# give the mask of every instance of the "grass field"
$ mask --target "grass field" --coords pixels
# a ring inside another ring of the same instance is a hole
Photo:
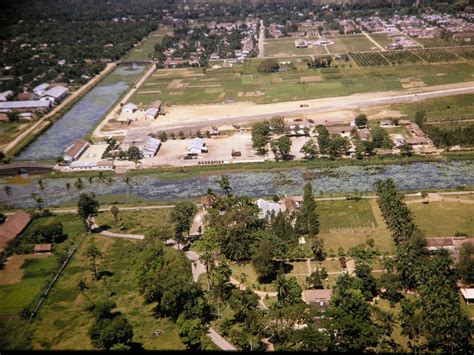
[[[21,310],[30,304],[35,298],[37,294],[46,284],[57,269],[57,259],[53,256],[35,259],[26,259],[22,267],[24,271],[23,277],[19,283],[8,285],[0,285],[0,316],[17,316]]]
[[[318,202],[317,210],[320,216],[320,236],[323,240],[326,251],[332,250],[337,254],[339,247],[342,247],[346,253],[352,247],[365,243],[367,239],[373,238],[375,243],[375,248],[378,248],[382,253],[386,252],[390,253],[394,251],[394,246],[390,233],[387,229],[380,214],[380,211],[375,201],[371,200],[361,200],[359,201],[342,201]]]
[[[265,57],[272,57],[279,58],[283,57],[302,56],[316,55],[335,54],[345,53],[357,51],[367,51],[380,50],[374,44],[363,35],[358,34],[354,35],[346,35],[326,37],[333,42],[333,44],[319,46],[306,48],[296,48],[294,38],[269,39],[265,41]],[[312,37],[304,39],[314,42],[317,38]]]
[[[437,122],[442,121],[447,122],[455,120],[472,119],[474,116],[474,95],[470,94],[462,95],[440,98],[424,100],[416,103],[417,104],[400,104],[392,105],[393,109],[398,110],[407,115],[413,120],[417,111],[424,111],[426,116],[427,122]]]
[[[130,54],[125,58],[125,61],[135,61],[150,60],[154,52],[154,48],[155,44],[160,43],[162,39],[166,34],[169,28],[163,27],[153,32],[138,45],[138,46],[131,50]]]
[[[454,202],[444,202],[431,202],[427,204],[418,203],[408,204],[409,208],[413,212],[417,226],[424,232],[426,237],[446,237],[453,236],[457,232],[463,232],[474,238],[474,204],[469,204]]]
[[[114,218],[111,212],[102,212],[95,218],[98,225],[113,232],[132,234],[143,234],[150,228],[164,223],[168,223],[169,217],[172,210],[168,208],[166,209],[159,209],[135,211],[121,211],[119,215],[122,219],[126,228],[122,230],[119,230],[116,225]]]
[[[381,46],[384,48],[385,48],[394,41],[393,40],[393,39],[386,34],[384,33],[370,33],[369,36]]]
[[[162,100],[166,105],[181,104],[194,104],[219,103],[229,99],[237,101],[252,101],[258,104],[306,99],[310,99],[348,95],[356,93],[373,92],[404,89],[401,80],[415,81],[425,86],[447,84],[472,80],[471,76],[465,74],[474,72],[471,63],[431,64],[404,65],[402,72],[397,66],[373,67],[359,68],[346,63],[340,63],[339,67],[327,69],[309,69],[304,63],[296,65],[298,69],[269,74],[257,72],[259,60],[252,60],[238,66],[213,70],[208,70],[204,73],[202,69],[196,68],[161,70],[157,70],[132,97],[129,101],[144,107],[158,99]]]
[[[457,42],[451,41],[440,38],[428,38],[422,39],[424,38],[416,38],[417,43],[418,42],[427,48],[436,47],[442,47],[455,45],[459,45],[461,43]]]
[[[32,349],[92,349],[87,332],[93,321],[93,315],[85,309],[90,305],[86,297],[78,292],[77,285],[80,279],[85,279],[89,288],[86,293],[94,303],[108,299],[117,303],[117,310],[125,314],[134,327],[134,341],[142,343],[145,349],[167,350],[171,349],[178,350],[185,348],[180,341],[175,325],[171,320],[155,318],[152,313],[153,305],[143,305],[143,299],[138,293],[134,272],[134,266],[137,255],[136,242],[127,240],[88,236],[79,248],[76,254],[46,301],[36,320],[29,329],[32,335]],[[89,262],[83,254],[89,244],[96,244],[104,256],[100,263],[99,271],[108,271],[110,276],[106,277],[100,281],[93,281],[89,268]],[[154,329],[160,329],[162,333],[158,338],[153,335]]]

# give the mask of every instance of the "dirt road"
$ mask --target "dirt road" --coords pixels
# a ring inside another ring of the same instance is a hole
[[[362,31],[362,32],[366,38],[379,48],[382,52],[386,51],[386,49],[381,46],[368,34],[364,31]]]
[[[114,63],[107,63],[106,68],[84,85],[77,90],[70,94],[62,103],[55,107],[52,111],[45,115],[36,122],[29,128],[16,137],[13,141],[0,148],[6,155],[10,151],[31,133],[38,129],[44,124],[46,120],[50,118],[56,114],[61,110],[72,102],[78,97],[86,93],[90,89],[94,86],[113,70],[117,65]]]
[[[405,102],[414,102],[431,98],[474,93],[474,82],[467,82],[445,85],[386,92],[355,94],[348,96],[275,103],[258,105],[252,102],[240,102],[228,104],[177,105],[173,106],[166,115],[155,121],[150,130],[157,129],[174,129],[179,130],[207,124],[219,126],[241,122],[256,121],[269,118],[275,115],[293,116],[294,115],[320,113],[352,109],[362,109],[375,106],[380,106]],[[301,108],[301,105],[309,105],[305,108]]]

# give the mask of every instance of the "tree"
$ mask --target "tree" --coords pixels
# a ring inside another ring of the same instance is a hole
[[[112,206],[110,210],[111,214],[113,215],[116,227],[118,226],[119,216],[120,211],[118,207],[116,206]]]
[[[90,263],[90,269],[92,272],[95,279],[98,280],[98,272],[97,268],[98,264],[97,261],[102,258],[102,254],[95,244],[93,244],[87,248],[85,252],[85,256],[89,259]]]
[[[77,178],[77,179],[74,183],[75,188],[80,191],[84,188],[84,184],[81,178]]]
[[[216,182],[223,191],[224,189],[225,194],[230,197],[230,193],[232,189],[230,184],[230,180],[228,176],[226,175],[221,175],[216,181]]]
[[[306,278],[306,283],[307,283],[309,288],[312,289],[322,289],[324,288],[322,283],[321,276],[319,270],[318,270],[311,272],[311,275]]]
[[[318,144],[320,153],[323,154],[327,154],[329,149],[330,137],[330,135],[328,129],[323,125],[317,125],[315,128],[315,132],[317,135]]]
[[[5,185],[4,187],[4,191],[8,199],[10,199],[12,197],[13,193],[12,189],[9,185]]]
[[[318,147],[315,140],[313,139],[311,139],[306,142],[305,143],[300,150],[300,152],[304,154],[306,160],[307,159],[313,159],[317,156],[318,152]]]
[[[390,149],[392,146],[392,142],[388,134],[384,129],[379,126],[375,126],[370,129],[373,145],[376,148],[383,148]]]
[[[186,319],[185,315],[181,314],[178,318],[176,323],[178,327],[178,332],[181,338],[182,342],[186,345],[188,349],[193,350],[197,350],[201,344],[201,338],[204,332],[204,328],[200,319]]]
[[[229,302],[231,308],[234,312],[234,316],[237,321],[240,322],[244,321],[250,311],[257,308],[258,304],[259,297],[255,293],[250,290],[233,289]]]
[[[141,155],[138,147],[134,146],[130,146],[128,149],[127,154],[128,160],[131,161],[132,161],[137,165],[139,160],[141,159]]]
[[[321,261],[325,260],[325,258],[326,252],[325,254],[324,249],[323,240],[321,239],[316,238],[312,241],[311,248],[311,249],[315,258],[317,261]]]
[[[325,314],[325,319],[324,323],[330,337],[329,351],[344,352],[362,352],[373,346],[377,345],[381,331],[373,322],[369,305],[365,302],[360,291],[352,288],[352,279],[346,274],[342,274],[337,280],[329,306]]]
[[[468,243],[464,243],[461,247],[459,256],[459,260],[457,266],[457,270],[459,278],[466,284],[470,284],[474,283],[474,245]]]
[[[336,157],[340,157],[343,155],[345,155],[350,148],[350,142],[348,138],[337,135],[333,135],[331,138],[327,147],[327,154],[328,152],[330,158],[332,159]]]
[[[259,63],[258,68],[257,67],[258,72],[267,73],[275,72],[279,71],[280,67],[280,66],[277,60],[273,59],[266,59]]]
[[[273,261],[274,253],[274,248],[273,243],[269,240],[263,239],[265,240],[261,240],[256,251],[252,257],[252,264],[256,272],[259,277],[260,282],[264,282],[267,281],[273,277],[275,270]]]
[[[297,213],[295,227],[298,233],[303,234],[317,235],[319,232],[319,218],[316,211],[316,203],[314,198],[313,193],[311,182],[307,182],[304,188],[303,202],[300,208]]]
[[[220,310],[222,302],[228,286],[229,279],[232,273],[232,271],[225,260],[221,259],[218,264],[212,267],[210,273],[210,278],[211,284],[210,291],[213,296],[217,301],[217,314],[219,320],[221,316]]]
[[[286,130],[287,127],[285,123],[284,118],[283,116],[273,116],[270,120],[268,124],[271,128],[275,134],[284,134]]]
[[[376,296],[377,292],[377,288],[376,284],[375,279],[372,274],[372,269],[369,264],[360,261],[356,261],[355,273],[356,277],[354,283],[355,287],[359,289],[366,300],[372,300],[374,296]]]
[[[94,346],[108,350],[119,344],[128,345],[131,343],[134,335],[132,326],[127,319],[123,316],[118,315],[111,319],[97,319],[95,324],[92,327],[89,332],[92,342]]]
[[[292,276],[292,277],[287,278],[282,274],[277,275],[276,283],[278,304],[281,306],[293,305],[302,302],[301,297],[302,290],[298,284],[296,277]]]
[[[252,138],[252,144],[254,149],[256,149],[259,154],[264,154],[266,151],[266,146],[268,142],[269,138],[270,131],[269,126],[261,122],[256,122],[252,127],[252,132],[251,130]]]
[[[401,156],[406,157],[412,156],[413,152],[413,149],[411,145],[404,143],[400,148],[400,152]]]
[[[89,288],[86,283],[85,280],[81,279],[78,284],[77,288],[78,288],[80,293],[84,295],[93,306],[94,306],[94,304],[87,293],[86,290],[90,289]]]
[[[401,310],[399,315],[399,319],[401,328],[401,334],[407,337],[415,343],[412,345],[412,349],[414,352],[419,351],[419,341],[423,333],[423,321],[421,312],[420,307],[419,300],[412,301],[408,299],[401,300]]]
[[[210,291],[210,286],[211,282],[210,277],[211,277],[210,272],[211,269],[215,264],[218,258],[220,250],[215,229],[209,227],[204,233],[203,237],[195,243],[195,248],[199,255],[199,258],[206,268],[207,284],[208,291]]]
[[[179,249],[179,245],[183,240],[183,233],[188,233],[193,221],[193,218],[197,211],[197,208],[194,203],[186,201],[176,204],[170,216],[170,221],[175,224],[175,236],[177,240]]]
[[[78,213],[85,225],[87,230],[90,231],[92,226],[92,218],[97,215],[100,205],[93,193],[89,194],[85,193],[81,193],[78,203]]]
[[[274,154],[277,161],[280,159],[287,160],[291,149],[291,147],[292,143],[290,138],[286,136],[283,136],[279,138],[271,141],[270,142],[271,148]]]
[[[368,121],[366,114],[362,114],[364,113],[357,115],[355,119],[355,123],[358,128],[362,128],[366,126]]]

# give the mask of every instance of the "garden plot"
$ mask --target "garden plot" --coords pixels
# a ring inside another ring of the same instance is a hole
[[[377,51],[381,50],[363,35],[342,35],[338,36],[329,37],[327,38],[335,43],[326,46],[330,52],[330,53],[335,54],[355,52]]]
[[[418,78],[412,77],[408,77],[410,78],[404,78],[400,79],[400,82],[403,88],[406,89],[417,88],[426,86],[426,85],[423,81]]]

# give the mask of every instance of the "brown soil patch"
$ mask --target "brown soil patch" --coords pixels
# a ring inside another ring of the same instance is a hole
[[[142,91],[138,91],[137,94],[149,94],[158,93],[162,93],[162,91],[160,90],[140,90]]]
[[[184,94],[184,92],[170,92],[169,95],[172,96],[180,96]]]
[[[277,84],[283,83],[282,82],[282,78],[276,78],[272,80],[272,83]]]
[[[426,86],[426,84],[421,80],[417,78],[410,77],[408,78],[399,79],[402,86],[404,89],[415,88]]]
[[[243,92],[238,92],[237,96],[240,97],[244,96],[243,95]]]
[[[217,97],[221,98],[225,97],[226,93],[224,92],[223,92]]]
[[[182,82],[183,81],[179,79],[175,79],[171,81],[172,82],[168,84],[167,88],[170,89],[178,89],[183,87],[184,86]]]
[[[190,85],[189,88],[220,88],[221,86],[221,84],[198,84],[194,85]]]
[[[0,272],[0,285],[10,285],[15,284],[20,282],[23,276],[24,272],[22,268],[23,263],[27,259],[43,258],[49,256],[48,254],[29,254],[25,255],[14,255],[9,258],[6,263],[4,268]]]

